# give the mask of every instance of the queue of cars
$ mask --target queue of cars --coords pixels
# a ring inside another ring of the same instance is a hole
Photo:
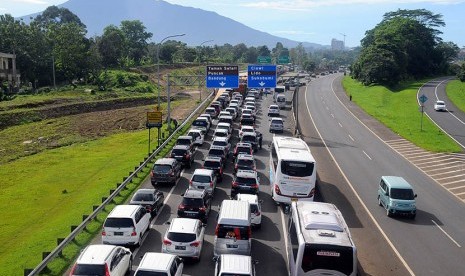
[[[189,187],[182,195],[182,199],[177,208],[177,217],[168,222],[169,227],[162,236],[161,253],[149,252],[144,255],[135,275],[148,275],[152,273],[166,273],[162,275],[181,275],[183,268],[183,257],[199,261],[203,247],[206,223],[209,223],[211,204],[217,184],[223,180],[223,171],[228,164],[234,166],[233,180],[225,185],[230,185],[230,200],[224,200],[218,215],[215,236],[214,253],[216,264],[216,275],[243,270],[246,274],[240,275],[255,275],[254,264],[250,256],[251,252],[252,228],[261,228],[261,202],[259,198],[260,180],[257,174],[254,153],[262,148],[262,134],[255,130],[255,121],[257,117],[260,92],[253,89],[244,99],[239,93],[228,91],[223,94],[206,109],[204,113],[194,120],[191,128],[186,135],[179,136],[168,157],[158,159],[150,170],[150,178],[153,189],[138,189],[128,204],[118,205],[113,209],[105,220],[101,235],[103,245],[89,245],[81,254],[69,275],[125,275],[132,270],[133,255],[128,248],[141,246],[144,236],[150,229],[151,220],[159,213],[165,199],[163,192],[157,189],[161,184],[176,185],[184,168],[190,168],[194,162],[198,160],[197,147],[203,145],[210,132],[212,140],[207,154],[202,159],[202,168],[194,170],[189,182]],[[233,137],[239,140],[234,146],[230,143]],[[218,120],[213,130],[213,119]]]

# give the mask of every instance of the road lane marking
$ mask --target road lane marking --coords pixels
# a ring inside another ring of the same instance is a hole
[[[464,186],[455,187],[451,188],[448,189],[450,190],[454,190],[461,189],[465,188],[465,184]],[[455,195],[458,195],[465,194],[465,192],[461,192],[463,193],[458,193]]]
[[[454,173],[464,171],[461,169],[459,170],[453,170],[445,172],[433,174],[430,175],[433,177],[440,175],[451,173]],[[450,168],[446,168],[444,169],[448,169]]]
[[[330,115],[334,118],[335,118],[334,114],[331,113]]]
[[[349,138],[353,141],[355,141],[355,139],[349,134],[348,133]]]
[[[448,177],[441,178],[435,179],[438,181],[446,179],[454,178],[459,177],[465,176],[465,174],[459,174],[461,175],[456,175]]]
[[[457,183],[465,181],[462,179],[460,180],[453,181],[451,182],[447,182],[441,185],[443,185],[443,186],[447,185],[451,185]]]
[[[446,166],[443,164],[441,164],[433,165],[437,167],[438,166],[444,166],[441,168],[432,169],[430,170],[425,168],[427,167],[423,167],[423,169],[426,169],[429,173],[435,171],[443,170],[446,169],[450,169],[458,167],[462,167],[465,165],[461,162],[455,161],[457,162],[453,162],[446,164],[449,165],[456,163],[462,163],[462,164],[450,166]],[[463,168],[462,169],[463,171]]]
[[[339,121],[338,123],[341,128],[343,127],[341,123]]]
[[[372,159],[363,149],[363,152],[367,157],[369,160],[373,160]]]
[[[446,231],[433,220],[430,220],[448,237],[448,238],[460,248],[462,246],[454,240]]]
[[[314,121],[308,106],[307,95],[307,86],[305,92],[305,104],[307,108],[307,111],[314,126],[320,138],[329,154],[337,167],[341,173],[344,179],[348,184],[355,196],[370,218],[378,230],[384,238],[406,269],[409,273],[413,276],[415,275],[413,271],[405,260],[392,242],[377,221],[359,195],[350,181],[346,175],[343,171],[338,162],[330,150],[327,144],[325,139],[323,138]],[[365,125],[365,124],[361,123],[374,134],[382,141],[379,136],[378,136],[372,131]],[[333,83],[331,83],[331,87],[334,94]],[[344,106],[342,102],[340,103]]]

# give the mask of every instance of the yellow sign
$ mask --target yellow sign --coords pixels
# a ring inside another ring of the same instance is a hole
[[[161,127],[162,125],[162,112],[158,111],[154,111],[156,112],[147,112],[147,127]]]

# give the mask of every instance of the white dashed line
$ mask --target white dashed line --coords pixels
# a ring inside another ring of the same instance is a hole
[[[448,233],[433,220],[431,220],[446,236],[460,248],[462,246],[454,240]]]
[[[353,137],[349,134],[348,133],[349,138],[353,141],[355,141]]]
[[[369,160],[373,160],[372,159],[363,149],[363,152],[367,157]]]

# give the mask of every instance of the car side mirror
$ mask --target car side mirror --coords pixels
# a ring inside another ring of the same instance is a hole
[[[219,258],[219,256],[215,256],[211,259],[215,262],[217,262],[217,261]]]
[[[417,194],[415,194],[414,197],[415,199],[417,196]]]

